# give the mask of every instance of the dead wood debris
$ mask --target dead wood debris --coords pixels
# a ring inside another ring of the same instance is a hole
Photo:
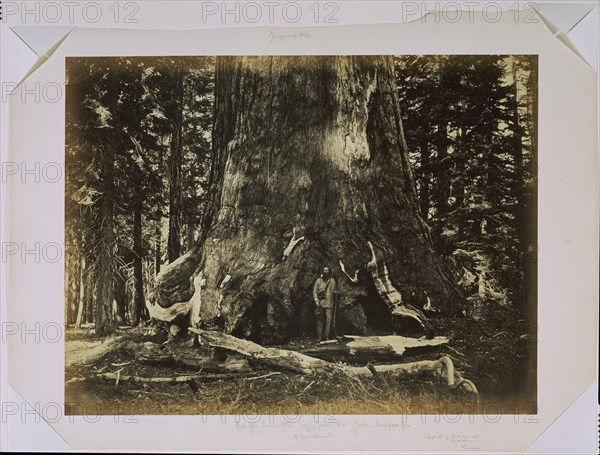
[[[97,371],[86,376],[81,374],[68,380],[66,385],[92,378],[115,381],[116,386],[123,382],[140,383],[191,383],[241,378],[248,380],[265,379],[285,371],[306,375],[323,375],[342,374],[362,385],[360,379],[382,374],[395,376],[416,375],[426,372],[444,380],[450,388],[459,388],[476,395],[478,391],[475,384],[461,375],[455,368],[450,356],[444,355],[436,360],[422,360],[410,362],[375,365],[371,362],[365,366],[354,366],[346,363],[329,361],[316,357],[323,353],[340,352],[355,357],[362,352],[378,354],[381,360],[387,361],[397,359],[410,349],[430,349],[437,346],[447,345],[448,339],[441,337],[431,340],[393,336],[371,337],[350,336],[337,341],[330,346],[313,348],[315,356],[300,352],[263,346],[222,332],[191,328],[188,330],[198,337],[201,347],[174,346],[168,347],[154,343],[135,343],[131,341],[118,344],[134,354],[136,361],[142,364],[170,363],[201,368],[197,373],[171,376],[149,377],[131,373],[123,375],[124,368],[133,362],[112,363],[121,368],[114,372]],[[262,365],[278,371],[256,376],[251,364]],[[218,352],[226,352],[225,360],[217,360],[206,353],[208,349]],[[311,387],[313,380],[304,391]]]

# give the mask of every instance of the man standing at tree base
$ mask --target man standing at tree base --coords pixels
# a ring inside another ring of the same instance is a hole
[[[313,290],[313,297],[316,305],[317,327],[317,340],[320,341],[331,339],[334,322],[334,301],[336,289],[336,281],[331,275],[329,267],[324,267],[322,275],[316,281]]]

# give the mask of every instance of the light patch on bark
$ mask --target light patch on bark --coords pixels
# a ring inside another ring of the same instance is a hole
[[[196,275],[193,282],[194,286],[194,293],[191,299],[191,304],[190,323],[192,327],[196,327],[200,320],[201,296],[201,289],[206,285],[206,279],[205,279],[202,271]]]
[[[184,315],[190,312],[190,321],[194,324],[199,321],[199,314],[201,303],[201,288],[206,284],[206,280],[203,275],[203,272],[191,276],[190,281],[194,291],[189,301],[185,302],[178,302],[167,308],[164,308],[146,299],[145,303],[151,318],[162,321],[169,322],[173,321],[177,316]],[[174,266],[183,256],[168,266]],[[162,273],[168,269],[165,268]]]
[[[427,300],[424,306],[423,307],[424,310],[429,311],[436,311],[436,309],[432,306],[430,297],[429,297],[426,292],[425,295]]]
[[[393,305],[397,305],[402,304],[402,294],[393,286],[389,277],[389,271],[384,261],[383,264],[383,270],[382,281],[385,287],[385,291],[388,296],[390,301]]]
[[[305,236],[304,235],[298,238],[296,238],[296,229],[294,226],[293,231],[293,235],[287,247],[285,248],[283,252],[283,256],[282,260],[284,260],[289,256],[296,245],[301,241],[305,240]]]
[[[160,274],[158,275],[157,280],[160,280],[161,276],[165,276],[169,274],[172,270],[177,268],[189,258],[192,254],[193,250],[191,250],[186,253],[178,258],[174,261],[168,264],[162,268]]]
[[[231,280],[232,276],[228,274],[227,274],[222,281],[220,285],[220,289],[223,289],[226,284]]]
[[[222,314],[223,309],[222,307],[222,303],[224,299],[224,295],[223,290],[232,277],[231,275],[227,274],[222,281],[219,287],[220,291],[219,296],[217,303],[217,307],[219,314]]]
[[[479,275],[478,284],[478,294],[481,299],[483,299],[485,295],[486,291],[485,280],[485,275],[483,272]]]
[[[357,269],[355,272],[353,277],[350,276],[346,271],[345,265],[344,264],[341,259],[339,261],[340,267],[343,273],[347,276],[350,281],[356,284],[357,282],[358,284],[358,274],[359,270]]]
[[[383,274],[379,273],[375,251],[372,243],[369,240],[368,244],[372,254],[372,260],[367,264],[373,276],[377,290],[382,298],[391,306],[402,305],[402,297],[400,292],[395,289],[390,280],[389,273],[384,261],[383,266]]]
[[[372,243],[368,240],[368,245],[372,253],[372,257],[367,266],[371,273],[374,281],[375,286],[379,294],[389,308],[392,315],[410,317],[416,320],[420,325],[424,327],[424,315],[419,311],[411,309],[403,305],[401,293],[393,286],[389,277],[389,272],[384,261],[383,266],[383,273],[379,273],[376,254]]]
[[[352,121],[348,122],[347,117],[348,113],[345,109],[337,115],[343,115],[343,118],[338,118],[338,125],[345,125],[350,129],[343,137],[343,151],[346,156],[352,160],[370,160],[371,156],[366,131],[369,112],[369,104],[373,94],[377,87],[377,72],[367,84],[365,84],[357,95],[351,108],[352,112],[350,114]]]
[[[185,302],[179,302],[167,308],[164,308],[157,304],[154,304],[148,300],[146,300],[146,306],[148,310],[150,317],[157,320],[169,322],[173,321],[177,316],[187,314],[190,310],[192,306],[192,300]]]

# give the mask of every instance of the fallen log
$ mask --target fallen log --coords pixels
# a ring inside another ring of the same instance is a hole
[[[110,338],[103,340],[85,340],[65,341],[65,367],[68,368],[75,365],[79,365],[91,363],[97,360],[104,355],[117,349],[118,349],[123,339],[123,335],[119,337]]]
[[[353,336],[347,335],[332,343],[325,343],[303,350],[304,354],[324,360],[333,361],[344,361],[356,363],[379,362],[386,362],[395,361],[408,354],[417,354],[448,343],[448,337],[436,337],[432,339],[419,338],[419,339],[400,336]]]
[[[201,369],[207,372],[246,372],[251,371],[247,359],[237,354],[231,354],[226,356],[222,359],[216,359],[213,350],[203,350],[197,347],[193,347],[178,345],[163,345],[150,342],[146,342],[141,344],[129,343],[126,346],[133,354],[137,361],[146,364],[182,367],[196,370]]]
[[[464,379],[460,373],[455,370],[452,361],[449,357],[444,356],[437,360],[427,360],[398,364],[375,366],[371,364],[363,367],[332,363],[299,352],[273,348],[267,348],[251,341],[240,339],[224,333],[193,328],[188,328],[190,332],[197,334],[201,343],[206,343],[210,346],[217,347],[239,353],[247,357],[252,361],[274,368],[304,374],[334,374],[339,373],[354,377],[370,377],[381,373],[404,374],[418,374],[422,372],[430,372],[446,381],[450,387],[460,387],[477,395],[477,389],[471,381]]]
[[[238,338],[221,332],[198,329],[190,327],[189,331],[199,336],[200,343],[206,343],[212,347],[220,348],[239,353],[250,359],[274,368],[304,374],[310,374],[316,371],[334,371],[330,364],[319,359],[305,355],[295,351],[291,351],[274,348],[266,348],[256,343]]]

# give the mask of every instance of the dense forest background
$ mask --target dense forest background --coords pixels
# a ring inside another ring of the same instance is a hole
[[[151,299],[155,276],[193,246],[199,232],[209,182],[214,95],[214,57],[117,58],[68,58],[67,79],[71,96],[66,107],[66,213],[65,322],[73,325],[96,323],[96,335],[107,335],[118,325],[136,325],[148,319],[146,300]],[[536,277],[536,177],[537,59],[533,56],[397,56],[396,75],[404,128],[423,219],[428,223],[436,249],[447,259],[469,303],[468,317],[478,318],[511,316],[531,320],[535,313]],[[113,301],[110,314],[97,314],[107,308],[97,302]]]

